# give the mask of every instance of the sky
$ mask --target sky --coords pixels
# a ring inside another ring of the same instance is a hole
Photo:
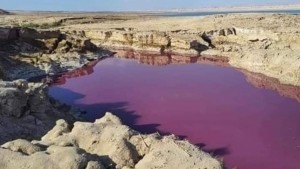
[[[148,10],[157,10],[180,9],[195,9],[205,7],[235,6],[259,5],[272,4],[300,4],[300,0],[232,0],[169,0],[0,0],[0,8],[7,10],[27,10],[50,11],[125,11]]]

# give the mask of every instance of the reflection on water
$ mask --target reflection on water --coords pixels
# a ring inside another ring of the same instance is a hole
[[[170,55],[161,55],[156,53],[138,52],[134,50],[115,50],[117,59],[118,58],[133,59],[137,61],[138,63],[143,64],[158,66],[163,66],[171,64],[191,64],[189,63],[198,64],[208,64],[222,66],[227,67],[231,67],[228,63],[228,59],[224,57],[216,56],[196,56]],[[254,73],[241,69],[235,69],[241,72],[245,75],[247,81],[252,85],[259,88],[276,91],[282,96],[297,100],[300,103],[300,87],[291,85],[281,84],[277,79],[265,76],[265,75]],[[61,85],[65,84],[67,79],[80,77],[81,76],[91,75],[94,71],[94,66],[100,61],[93,61],[81,68],[63,74],[58,76],[52,77],[47,77],[51,79],[44,79],[44,82],[47,81],[53,85]]]
[[[288,85],[281,84],[278,79],[268,77],[261,74],[253,73],[244,70],[240,70],[246,77],[247,81],[254,86],[258,88],[266,89],[275,91],[279,93],[282,96],[297,100],[299,103],[300,101],[300,87],[296,86]]]
[[[138,51],[127,49],[129,50],[115,50],[117,54],[116,53],[116,57],[121,58],[132,59],[136,60],[140,63],[145,64],[158,66],[162,66],[170,64],[182,64],[197,63],[208,64],[221,65],[228,66],[228,59],[224,57],[214,56],[202,56],[200,57],[196,55],[192,55],[188,56],[186,55],[172,54],[166,54],[164,55],[156,53],[138,52]]]

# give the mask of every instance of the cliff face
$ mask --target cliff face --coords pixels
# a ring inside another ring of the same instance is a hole
[[[129,28],[127,29],[120,29],[98,30],[91,30],[85,31],[85,36],[90,39],[94,42],[99,45],[110,47],[118,47],[120,48],[125,47],[129,47],[134,49],[152,51],[163,53],[166,52],[172,52],[198,55],[203,51],[209,49],[209,44],[201,38],[201,32],[194,34],[191,36],[187,36],[183,34],[176,34],[158,31],[140,31]]]
[[[203,52],[209,54],[213,54],[225,56],[229,57],[229,62],[232,66],[248,70],[252,72],[261,73],[270,77],[277,78],[281,83],[295,85],[300,85],[300,54],[299,56],[300,48],[300,32],[288,32],[284,33],[274,32],[268,30],[235,28],[236,32],[236,35],[222,36],[212,36],[212,43],[216,48],[212,50]]]
[[[13,27],[11,28],[0,28],[0,52],[1,56],[0,69],[5,79],[12,80],[21,78],[26,79],[33,77],[49,74],[55,74],[81,67],[92,60],[99,59],[105,55],[103,50],[95,45],[88,39],[77,34],[62,32],[59,30],[39,30],[27,28],[21,28]]]
[[[67,16],[33,16],[24,16],[16,18],[15,16],[2,17],[4,20],[4,24],[8,24],[16,20],[21,23],[32,19],[48,21],[52,23],[56,18],[61,23],[56,27],[39,30],[22,29],[16,28],[8,30],[5,28],[0,31],[0,39],[5,41],[13,39],[18,43],[11,44],[7,48],[18,49],[16,57],[12,57],[11,51],[9,57],[5,57],[6,62],[10,62],[12,58],[36,67],[45,72],[39,74],[55,73],[73,67],[79,67],[88,62],[88,60],[98,58],[93,56],[81,55],[97,47],[105,47],[109,49],[120,48],[132,48],[138,50],[145,50],[160,53],[176,53],[187,54],[192,56],[209,55],[215,55],[227,57],[232,66],[245,69],[252,72],[261,73],[268,76],[279,79],[280,83],[295,85],[300,85],[300,63],[299,59],[300,47],[300,34],[298,29],[300,26],[300,16],[293,15],[273,14],[234,14],[230,15],[221,15],[202,17],[201,18],[195,17],[190,18],[184,17],[144,17],[139,18],[130,16],[119,16],[115,18],[110,16],[73,17]],[[22,78],[30,75],[23,75],[15,70],[11,70],[14,75],[9,79]],[[6,45],[2,45],[0,51],[8,51],[3,49]],[[27,52],[35,50],[37,52]],[[4,70],[8,69],[4,66]]]
[[[123,28],[118,28],[113,24],[104,24],[104,28],[94,29],[87,29],[85,35],[97,44],[101,45],[119,47],[130,47],[136,49],[147,50],[159,52],[163,52],[184,53],[198,55],[216,55],[228,57],[229,62],[232,66],[245,69],[254,72],[264,74],[271,77],[279,79],[280,83],[295,85],[300,85],[300,34],[298,30],[300,18],[299,16],[285,15],[260,15],[256,15],[229,15],[211,16],[200,19],[161,19],[142,22],[134,21],[130,24],[128,22],[121,24]],[[166,25],[171,26],[166,29]],[[179,22],[187,22],[182,24]],[[165,29],[160,28],[159,25]],[[193,23],[198,22],[199,24]]]

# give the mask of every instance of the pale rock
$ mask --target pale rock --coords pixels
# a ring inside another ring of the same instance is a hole
[[[33,154],[37,152],[42,151],[42,148],[33,144],[26,140],[22,139],[18,139],[13,141],[3,144],[5,145],[0,146],[3,148],[8,149],[12,151],[19,152],[29,155]]]

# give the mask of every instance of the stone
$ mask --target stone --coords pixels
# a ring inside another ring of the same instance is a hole
[[[91,155],[80,149],[75,147],[68,147],[50,146],[44,151],[37,152],[33,154],[25,155],[21,153],[15,152],[5,149],[0,148],[0,159],[1,169],[13,169],[17,168],[36,169],[82,169],[87,167],[87,166],[91,169],[95,168],[96,169],[104,169],[99,161],[99,157],[95,159],[92,155]],[[93,161],[97,159],[98,161]]]
[[[42,151],[42,148],[29,142],[29,141],[22,139],[18,139],[13,141],[3,144],[5,145],[0,146],[3,148],[8,149],[12,151],[24,153],[24,154],[29,155],[34,154],[34,153]]]
[[[27,105],[27,101],[28,97],[24,92],[17,88],[0,88],[0,114],[3,115],[16,117],[20,117],[25,113]]]
[[[106,167],[104,167],[101,163],[94,161],[89,161],[87,165],[86,169],[106,169]]]
[[[0,145],[7,141],[19,138],[23,138],[30,139],[39,138],[55,125],[56,120],[63,118],[69,121],[74,121],[73,112],[78,113],[71,109],[60,109],[62,104],[56,101],[51,100],[48,96],[47,91],[47,85],[40,83],[29,83],[24,80],[19,80],[10,82],[4,81],[0,81]]]
[[[39,31],[35,29],[27,28],[22,28],[19,33],[20,38],[25,39],[53,39],[53,38],[57,39],[61,38],[62,35],[60,31],[58,30],[47,30]]]
[[[63,120],[57,121],[56,126],[51,130],[39,141],[34,141],[34,144],[60,148],[63,150],[64,147],[73,148],[77,147],[89,154],[93,154],[100,159],[101,164],[94,161],[90,161],[87,166],[90,168],[114,168],[118,169],[135,168],[143,169],[159,167],[162,169],[177,168],[197,168],[218,169],[222,168],[221,162],[213,158],[208,154],[200,150],[186,141],[177,140],[174,136],[158,136],[154,134],[146,135],[142,135],[139,133],[122,124],[119,118],[110,113],[106,113],[105,116],[97,120],[93,123],[85,122],[78,122],[74,123],[74,126],[70,131],[67,123]],[[48,147],[48,152],[51,152]]]

